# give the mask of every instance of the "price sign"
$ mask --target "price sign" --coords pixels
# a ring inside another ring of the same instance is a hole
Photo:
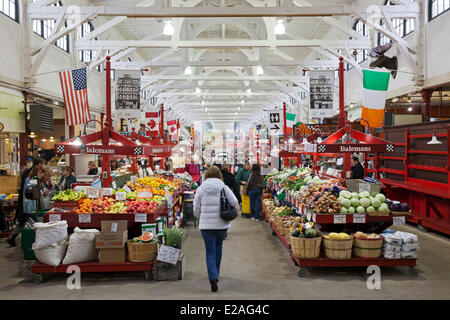
[[[310,221],[311,221],[311,213],[308,212],[307,215],[307,220]]]
[[[117,232],[118,224],[117,222],[113,222],[112,224],[111,222],[111,232]]]
[[[394,216],[393,219],[393,225],[404,225],[405,223],[405,216]]]
[[[89,214],[81,214],[77,215],[79,216],[79,223],[91,223],[91,215]]]
[[[103,188],[102,190],[103,196],[112,196],[113,194],[113,189],[111,188]]]
[[[357,223],[364,224],[366,221],[366,215],[364,214],[353,214],[353,223]]]
[[[117,189],[117,185],[115,181],[112,182],[112,187],[113,189]]]
[[[49,214],[49,220],[50,222],[55,221],[61,221],[61,214]]]
[[[137,181],[137,177],[136,176],[132,176],[131,175],[130,180],[132,183],[136,183]]]
[[[90,188],[92,189],[89,189],[88,194],[88,198],[98,198],[100,197],[100,193],[101,189],[94,188]]]
[[[126,201],[126,192],[117,192],[115,195],[116,202],[117,201]]]
[[[152,189],[150,188],[140,188],[142,189],[137,189],[137,198],[152,198],[153,196]]]
[[[313,213],[312,219],[315,224],[316,222],[316,213]]]
[[[139,213],[135,214],[135,222],[145,222],[143,223],[147,222],[147,214],[143,213]]]
[[[159,261],[160,261],[175,265],[177,263],[179,255],[180,255],[181,251],[180,249],[175,248],[164,245],[163,244],[158,252],[157,259]]]
[[[334,224],[345,224],[346,222],[346,215],[334,215],[333,218]]]
[[[128,186],[124,186],[123,188],[126,192],[130,193],[128,192],[131,192],[131,190]]]

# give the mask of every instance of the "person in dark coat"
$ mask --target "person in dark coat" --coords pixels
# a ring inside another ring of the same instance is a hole
[[[74,169],[68,166],[63,169],[63,175],[60,180],[59,185],[60,190],[63,191],[68,190],[66,189],[71,189],[71,185],[74,183],[76,183],[76,177],[73,175]]]
[[[228,165],[224,164],[221,169],[221,171],[225,185],[226,185],[231,189],[238,200],[240,203],[240,191],[236,183],[234,175],[229,171],[229,169]]]
[[[252,167],[251,172],[247,186],[248,194],[250,198],[250,203],[251,219],[255,221],[260,221],[261,201],[262,193],[264,186],[264,178],[261,174],[261,166],[258,164],[253,164]]]
[[[15,246],[15,239],[19,234],[21,229],[26,222],[27,217],[24,211],[24,195],[23,197],[24,191],[25,181],[32,169],[36,166],[44,164],[45,160],[40,157],[33,159],[32,166],[24,171],[21,175],[19,188],[18,193],[18,198],[17,205],[15,213],[15,219],[16,227],[8,238],[8,242],[11,246]]]
[[[352,179],[363,179],[364,177],[364,169],[359,160],[357,157],[352,157],[351,163],[352,173]]]

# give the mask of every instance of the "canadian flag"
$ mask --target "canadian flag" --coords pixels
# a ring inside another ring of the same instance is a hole
[[[178,135],[177,120],[170,120],[172,121],[167,121],[167,128],[170,138],[170,140],[175,141],[179,140],[178,139]]]
[[[147,112],[145,113],[145,117],[146,135],[149,136],[157,136],[159,132],[159,113],[157,112]]]

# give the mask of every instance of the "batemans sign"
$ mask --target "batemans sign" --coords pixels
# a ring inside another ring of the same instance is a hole
[[[369,153],[380,152],[393,152],[395,148],[393,144],[317,144],[317,153],[353,153],[365,152]]]

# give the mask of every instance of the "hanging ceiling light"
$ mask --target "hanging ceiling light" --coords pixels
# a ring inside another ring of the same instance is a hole
[[[256,70],[256,74],[258,75],[262,75],[264,74],[264,70],[263,70],[262,66],[257,66]]]
[[[274,32],[276,35],[280,35],[285,33],[285,27],[283,23],[283,20],[279,19],[281,20],[277,20],[276,25],[274,29]]]
[[[78,137],[70,144],[77,145],[81,145],[82,143],[80,137]]]
[[[31,132],[29,136],[30,138],[34,138],[37,137],[34,132]]]
[[[250,87],[249,89],[246,90],[247,94],[251,94],[252,91]]]
[[[187,66],[185,69],[184,74],[187,75],[192,75],[192,70],[190,66]]]
[[[437,139],[436,134],[436,128],[435,126],[433,133],[432,139],[428,142],[426,143],[429,144],[442,144],[442,142]]]
[[[412,107],[408,107],[408,111],[410,112],[414,109]]]
[[[51,136],[49,141],[52,142],[54,142],[54,137]]]
[[[175,32],[173,25],[172,26],[172,21],[170,20],[166,21],[165,20],[164,30],[163,28],[163,33],[166,35],[173,35]]]
[[[201,93],[201,89],[197,87],[195,90],[196,95],[197,94],[200,94]]]

